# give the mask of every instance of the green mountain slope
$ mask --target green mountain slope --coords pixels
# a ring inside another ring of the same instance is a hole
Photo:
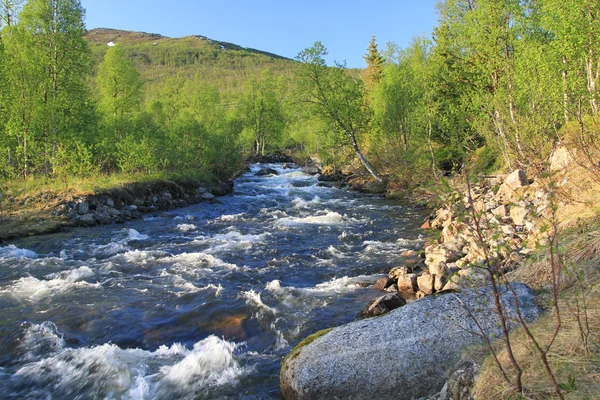
[[[140,71],[145,82],[150,86],[146,88],[151,91],[154,83],[159,83],[170,77],[177,75],[183,78],[193,77],[197,80],[218,87],[223,94],[236,93],[240,91],[244,81],[264,70],[270,70],[275,75],[291,73],[297,63],[293,60],[263,51],[242,47],[231,43],[216,41],[200,35],[177,38],[170,38],[157,34],[100,28],[88,31],[86,38],[92,51],[95,66],[100,63],[111,42],[122,46]]]

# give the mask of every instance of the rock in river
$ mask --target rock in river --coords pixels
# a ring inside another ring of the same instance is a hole
[[[474,317],[486,335],[500,337],[499,320],[494,308],[494,301],[490,288],[479,289],[428,297],[395,310],[381,317],[357,321],[338,327],[319,337],[310,337],[294,349],[282,362],[280,375],[281,391],[285,399],[411,399],[429,396],[440,391],[448,378],[448,371],[459,362],[462,348],[482,341]],[[527,321],[532,321],[540,315],[540,311],[534,303],[534,292],[524,284],[513,283],[522,314]],[[501,299],[505,310],[511,318],[515,318],[515,302],[511,292],[503,288]]]
[[[275,169],[269,168],[262,168],[253,175],[257,176],[276,175],[278,175],[277,171]]]

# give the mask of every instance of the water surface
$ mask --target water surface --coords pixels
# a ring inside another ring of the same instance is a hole
[[[318,330],[350,322],[378,292],[368,286],[394,266],[402,264],[401,250],[418,248],[422,244],[418,227],[427,211],[364,194],[317,186],[317,180],[297,168],[283,169],[281,165],[256,165],[236,182],[234,194],[219,199],[223,204],[200,204],[124,224],[74,230],[70,232],[14,241],[0,245],[0,398],[59,399],[67,398],[90,399],[279,399],[279,362],[299,340]],[[276,168],[280,175],[255,177],[253,173],[262,167]]]

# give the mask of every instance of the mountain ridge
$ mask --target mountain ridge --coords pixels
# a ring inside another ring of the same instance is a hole
[[[249,47],[242,46],[232,43],[213,39],[203,35],[188,35],[180,37],[171,37],[156,33],[151,33],[140,31],[132,31],[119,29],[100,27],[87,30],[85,37],[89,42],[100,44],[106,44],[110,42],[117,43],[121,41],[126,44],[142,43],[146,40],[151,41],[153,45],[158,45],[159,41],[168,40],[176,40],[195,39],[200,40],[209,44],[220,46],[222,50],[240,50],[267,56],[283,60],[294,61],[293,59],[270,52]]]

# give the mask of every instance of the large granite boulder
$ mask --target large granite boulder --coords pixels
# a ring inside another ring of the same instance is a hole
[[[495,311],[493,297],[489,287],[475,290],[432,296],[413,302],[380,317],[356,321],[337,328],[319,337],[313,336],[297,346],[282,362],[280,376],[282,394],[286,400],[299,399],[412,399],[429,396],[440,391],[448,379],[449,370],[460,361],[461,351],[467,346],[481,342],[480,332],[474,318],[487,336],[500,337],[499,320]],[[540,311],[534,303],[534,292],[524,284],[514,283],[513,287],[516,293],[522,314],[527,321],[532,321],[540,315]],[[515,318],[515,303],[513,294],[504,288],[500,297],[504,308],[511,317]]]

